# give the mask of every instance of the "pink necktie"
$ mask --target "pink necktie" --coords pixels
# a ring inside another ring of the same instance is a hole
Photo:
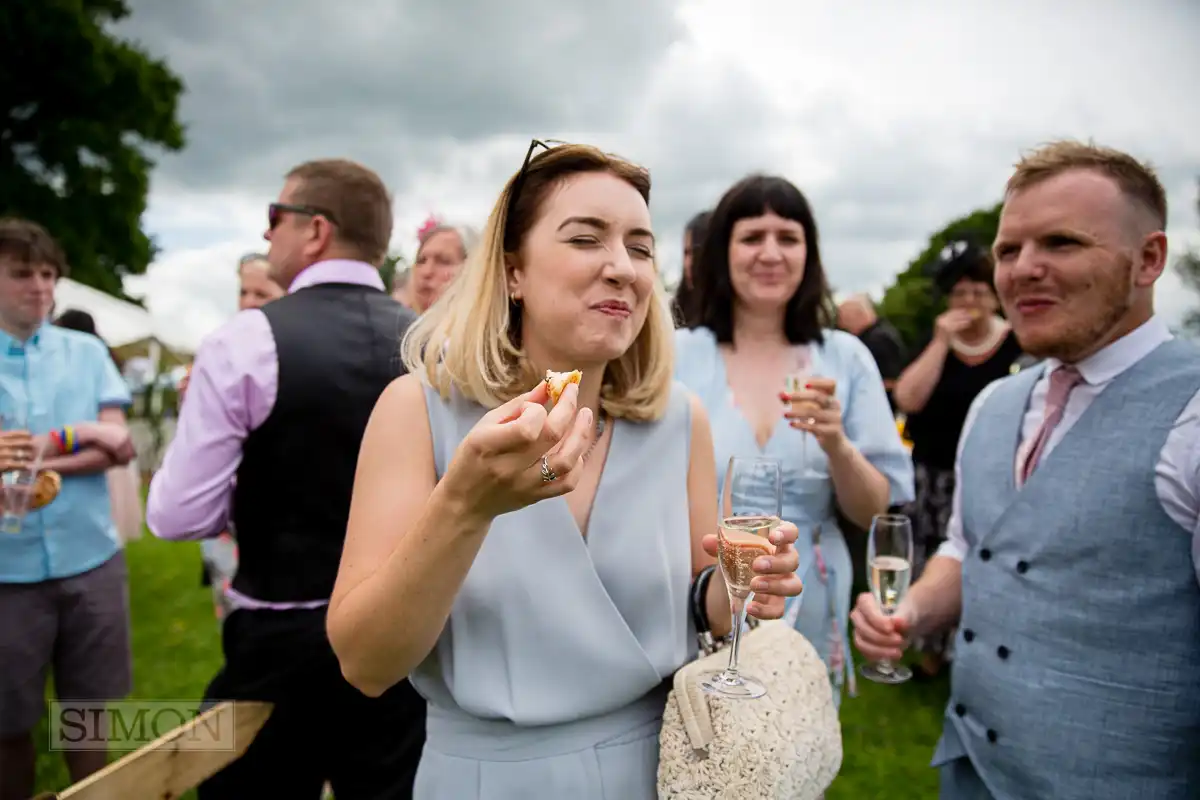
[[[1043,421],[1036,435],[1021,473],[1022,483],[1026,482],[1038,463],[1053,431],[1061,421],[1070,391],[1083,380],[1078,370],[1070,366],[1062,366],[1055,370],[1051,375]]]

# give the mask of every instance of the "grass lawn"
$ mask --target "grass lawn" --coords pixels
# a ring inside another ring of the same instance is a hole
[[[201,565],[199,544],[162,542],[147,533],[142,540],[131,543],[127,550],[130,576],[134,689],[132,697],[146,699],[179,700],[198,699],[221,663],[219,634],[209,589],[200,585]],[[61,753],[44,753],[49,731],[44,721],[37,735],[39,754],[36,783],[37,791],[57,791],[71,784]],[[113,759],[125,754],[115,752]],[[194,800],[193,792],[186,798]]]
[[[200,552],[198,544],[161,542],[148,535],[127,549],[131,580],[135,698],[186,700],[198,699],[221,662],[218,633],[208,589],[200,586]],[[859,697],[842,701],[844,757],[841,773],[826,796],[830,800],[869,800],[886,797],[907,800],[937,797],[936,773],[927,766],[940,731],[942,714],[948,690],[948,682],[883,686],[859,679]],[[70,784],[60,753],[42,753],[38,760],[37,791],[57,791]],[[45,724],[38,731],[39,749],[44,751],[48,736]]]

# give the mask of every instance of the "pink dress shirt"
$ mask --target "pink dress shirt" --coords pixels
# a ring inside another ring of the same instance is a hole
[[[188,387],[187,401],[182,405],[176,431],[162,463],[150,485],[146,509],[146,526],[159,538],[171,540],[198,540],[217,536],[228,528],[234,481],[241,460],[243,441],[269,417],[276,398],[278,366],[274,337],[266,317],[259,309],[242,311],[203,341],[196,355]],[[323,283],[351,283],[385,289],[378,270],[367,263],[344,260],[328,260],[311,265],[295,279],[288,292]],[[294,603],[270,603],[247,597],[230,588],[226,592],[235,607],[265,609],[317,608],[327,603],[323,600]]]

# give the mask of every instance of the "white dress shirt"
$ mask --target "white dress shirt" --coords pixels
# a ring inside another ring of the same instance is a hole
[[[1165,513],[1182,527],[1180,535],[1191,533],[1193,560],[1200,583],[1200,395],[1199,391],[1189,402],[1175,422],[1161,451],[1156,468],[1156,491]],[[1143,325],[1075,365],[1084,380],[1070,393],[1062,419],[1048,440],[1042,455],[1043,460],[1099,394],[1118,376],[1173,336],[1159,317],[1153,317]],[[962,561],[968,551],[961,518],[961,455],[963,445],[981,406],[999,382],[988,386],[977,396],[968,413],[959,442],[959,457],[956,461],[956,483],[952,501],[952,511],[947,526],[947,538],[936,554]],[[1023,419],[1020,442],[1014,466],[1018,487],[1020,482],[1017,466],[1022,463],[1043,419],[1050,374],[1061,362],[1047,358],[1045,371],[1033,388],[1028,408]]]

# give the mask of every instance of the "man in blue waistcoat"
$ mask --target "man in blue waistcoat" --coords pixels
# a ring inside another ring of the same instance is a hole
[[[856,643],[867,658],[900,658],[906,639],[958,625],[951,695],[933,765],[940,769],[942,799],[1175,800],[1200,797],[1200,348],[1174,338],[1153,310],[1153,287],[1167,265],[1166,192],[1151,170],[1123,152],[1060,141],[1024,157],[1009,181],[994,251],[996,289],[1023,349],[1044,362],[988,386],[971,408],[959,445],[957,486],[947,541],[892,617],[883,617],[871,596],[859,596],[853,616]]]

